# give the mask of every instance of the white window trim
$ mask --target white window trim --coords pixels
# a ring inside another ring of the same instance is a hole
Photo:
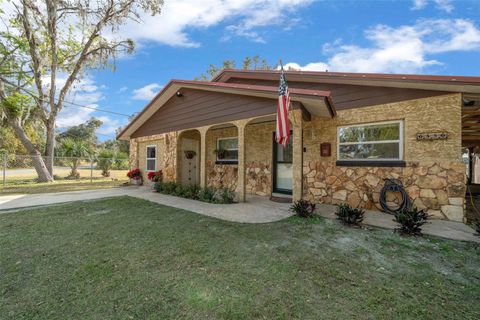
[[[157,169],[157,158],[156,160],[157,154],[157,146],[155,145],[147,145],[145,151],[146,149],[146,158],[145,162],[146,166],[145,165],[146,172],[155,172]],[[155,158],[148,158],[148,148],[155,148]],[[148,160],[154,160],[155,166],[154,165],[154,170],[148,170]]]
[[[219,144],[220,140],[226,140],[233,139],[237,139],[237,148],[235,149],[224,149],[228,151],[236,150],[238,153],[238,138],[237,136],[234,136],[230,137],[225,137],[217,138],[217,144],[216,142],[217,147],[217,151],[219,148]],[[238,162],[238,157],[237,155],[237,159],[218,159],[218,157],[216,154],[216,161],[227,162]]]
[[[339,126],[337,128],[337,160],[340,161],[388,161],[402,161],[404,154],[404,120],[392,120],[394,121],[372,122],[351,125]],[[393,123],[399,123],[399,140],[391,140],[373,141],[351,142],[346,142],[340,143],[340,129],[343,128],[360,127],[372,125],[392,124]],[[364,159],[340,159],[340,146],[343,145],[371,144],[378,144],[381,143],[399,143],[399,158],[386,158]]]

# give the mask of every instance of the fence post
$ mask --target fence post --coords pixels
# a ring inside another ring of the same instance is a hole
[[[93,180],[93,159],[90,159],[90,181],[92,184]]]
[[[7,153],[3,154],[3,185],[5,188],[6,182],[6,175],[7,159]]]

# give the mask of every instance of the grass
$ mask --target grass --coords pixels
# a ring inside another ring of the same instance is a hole
[[[10,194],[23,193],[27,194],[38,193],[43,193],[64,192],[71,191],[90,190],[110,188],[121,186],[125,182],[129,180],[94,180],[92,181],[83,179],[81,180],[58,180],[52,183],[42,183],[18,184],[8,185],[4,187],[0,187],[0,195],[5,194]]]
[[[295,217],[276,223],[252,225],[226,222],[129,197],[123,197],[53,206],[0,214],[0,318],[21,319],[160,319],[181,318],[210,319],[214,318],[235,319],[333,319],[478,319],[480,315],[480,250],[477,244],[446,240],[432,237],[403,238],[387,230],[348,228],[333,220],[318,219],[306,221]]]
[[[0,194],[25,193],[42,193],[87,190],[105,188],[116,187],[128,181],[126,174],[127,170],[112,170],[110,178],[101,176],[101,170],[94,170],[90,173],[90,169],[79,169],[80,179],[68,179],[66,178],[70,172],[70,168],[60,168],[56,167],[54,171],[56,179],[54,183],[39,183],[35,182],[36,175],[34,171],[25,173],[21,171],[16,170],[7,171],[6,182],[4,186],[0,180]]]

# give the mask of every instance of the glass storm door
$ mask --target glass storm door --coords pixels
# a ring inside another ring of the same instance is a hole
[[[292,151],[293,135],[290,136],[289,142],[285,149],[281,144],[276,143],[274,133],[273,140],[273,191],[279,193],[292,194],[293,181],[292,164]]]

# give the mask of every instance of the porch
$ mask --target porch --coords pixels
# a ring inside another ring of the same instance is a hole
[[[310,114],[305,110],[299,109],[292,110],[290,116],[291,139],[289,145],[285,148],[275,143],[274,139],[275,125],[275,114],[181,130],[176,133],[176,153],[175,180],[182,185],[198,184],[202,187],[228,188],[235,191],[239,202],[245,202],[248,195],[271,197],[272,194],[296,200],[301,199],[303,187],[302,159],[303,151],[303,126],[305,122],[310,120]]]

